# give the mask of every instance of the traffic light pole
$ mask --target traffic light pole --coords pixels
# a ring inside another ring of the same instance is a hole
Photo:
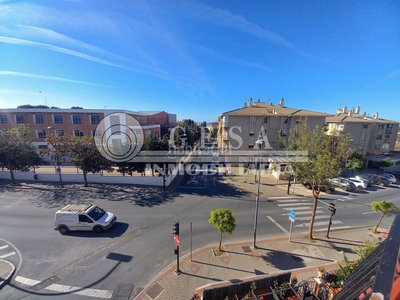
[[[179,246],[176,247],[177,261],[177,267],[176,272],[175,270],[176,275],[180,275],[181,273],[179,265]]]
[[[335,203],[329,203],[329,209],[331,212],[331,214],[328,226],[326,237],[329,238],[330,229],[332,222],[333,214],[334,216],[336,212]]]

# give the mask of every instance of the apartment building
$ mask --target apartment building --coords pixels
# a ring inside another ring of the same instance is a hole
[[[0,109],[0,130],[12,128],[20,124],[28,124],[31,131],[31,137],[35,146],[42,147],[48,146],[45,140],[49,134],[81,136],[89,136],[98,137],[103,135],[109,126],[112,130],[108,134],[114,134],[119,132],[123,132],[128,128],[133,131],[137,139],[142,139],[152,134],[160,137],[160,125],[169,126],[169,122],[163,123],[168,117],[153,120],[150,114],[150,124],[146,112],[139,112],[124,110],[84,109],[37,108],[18,108],[16,109]],[[140,126],[136,124],[131,124],[126,116],[133,116],[138,122]],[[164,112],[159,112],[159,115],[169,115]],[[114,126],[119,124],[121,126]]]
[[[348,110],[346,106],[344,108],[337,110],[337,114],[326,118],[328,134],[333,134],[334,131],[338,132],[349,133],[351,136],[350,145],[354,148],[356,152],[362,155],[376,155],[389,153],[395,149],[397,134],[399,127],[399,122],[379,118],[378,111],[372,117],[367,116],[366,112],[360,115],[360,106],[358,106],[354,109]]]
[[[260,134],[269,140],[265,147],[274,150],[279,150],[284,149],[284,141],[287,140],[290,130],[298,125],[303,120],[307,117],[307,125],[311,130],[317,126],[324,127],[326,117],[331,116],[330,114],[301,109],[285,107],[283,97],[276,106],[271,103],[261,102],[260,100],[254,101],[250,98],[242,108],[226,112],[220,115],[218,119],[219,124],[218,131],[218,145],[221,150],[233,149],[238,150],[247,150],[257,148],[256,142]]]

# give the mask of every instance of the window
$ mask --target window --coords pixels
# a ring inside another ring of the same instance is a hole
[[[80,115],[73,115],[72,118],[72,123],[75,124],[82,124],[82,116]]]
[[[88,216],[84,215],[79,215],[79,222],[86,223],[93,223],[93,222]]]
[[[65,132],[64,134],[64,130],[56,130],[55,133],[57,136],[64,136]]]
[[[365,140],[365,136],[361,136],[360,139],[361,141]]]
[[[61,115],[54,115],[53,118],[54,124],[63,124],[63,116]]]
[[[37,130],[37,138],[46,138],[46,130]]]
[[[96,115],[92,116],[90,116],[90,123],[93,124],[99,124],[100,122],[100,116]]]
[[[24,122],[24,115],[15,115],[15,122],[18,124],[23,124]]]
[[[379,125],[378,129],[381,130],[384,128],[384,125]]]
[[[390,139],[391,137],[391,135],[390,134],[386,134],[385,137],[385,139]]]
[[[249,149],[253,149],[254,147],[254,145],[249,145],[248,147]]]
[[[92,130],[91,133],[92,137],[97,138],[101,138],[102,136],[101,131],[97,130]]]
[[[280,132],[280,136],[283,137],[287,136],[287,131],[285,130],[281,130]]]
[[[73,130],[73,135],[76,137],[80,137],[84,136],[83,132],[79,130]]]
[[[250,117],[250,123],[254,123],[252,124],[256,123],[256,117]]]
[[[263,123],[267,123],[268,119],[269,118],[265,117],[263,119]]]
[[[6,124],[7,122],[7,116],[5,115],[0,115],[0,124]]]
[[[368,126],[368,124],[363,124],[363,128],[365,128],[365,130]]]
[[[254,136],[256,134],[254,132],[250,132],[249,135],[250,136]]]
[[[35,120],[35,124],[44,124],[44,120],[43,115],[36,115],[34,116]]]

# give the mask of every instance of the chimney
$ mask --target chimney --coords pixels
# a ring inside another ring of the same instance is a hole
[[[343,111],[343,113],[347,113],[347,106],[344,106]]]
[[[348,113],[348,117],[352,117],[353,110],[350,110]]]
[[[246,108],[247,107],[247,103],[245,102],[244,101],[244,106],[242,107]]]
[[[357,114],[361,113],[360,112],[360,106],[357,106],[355,112]]]
[[[363,116],[366,117],[366,111],[364,111]]]
[[[378,113],[377,111],[374,115],[374,119],[378,119],[379,114]]]
[[[257,102],[260,103],[260,99],[258,99]]]
[[[249,98],[248,102],[248,106],[251,107],[253,106],[253,103],[252,98]]]
[[[282,99],[280,100],[278,106],[283,107],[284,105],[284,98],[280,98]]]

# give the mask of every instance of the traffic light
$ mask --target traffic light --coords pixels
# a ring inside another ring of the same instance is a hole
[[[173,234],[179,236],[179,222],[176,222],[173,226]]]
[[[329,202],[329,209],[332,213],[332,215],[335,215],[336,212],[335,203],[331,202],[330,204]]]
[[[179,254],[178,249],[174,249],[174,254],[177,255]]]

